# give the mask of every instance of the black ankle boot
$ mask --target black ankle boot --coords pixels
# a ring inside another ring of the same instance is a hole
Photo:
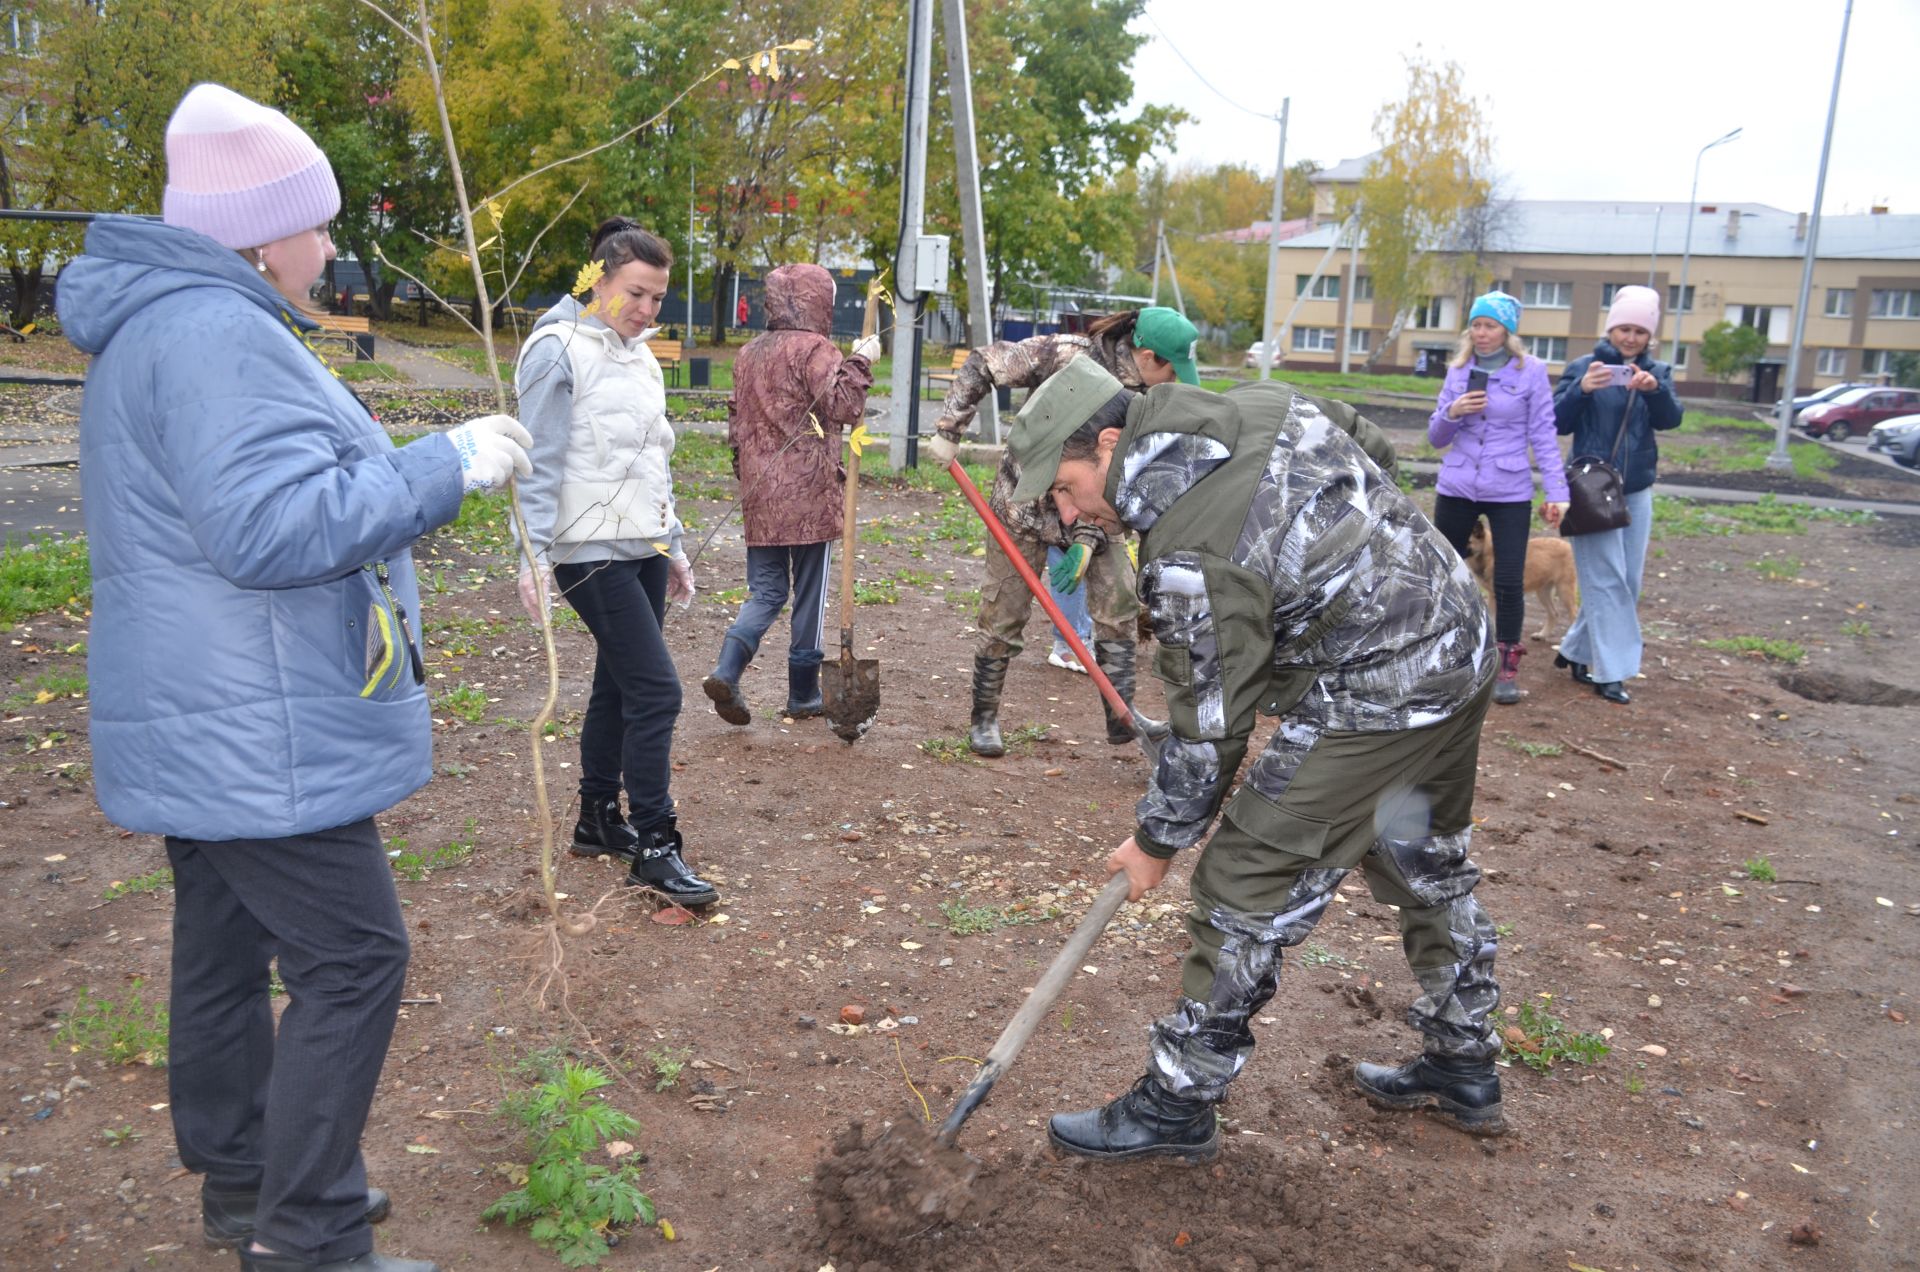
[[[258,1191],[224,1191],[202,1185],[203,1233],[206,1245],[213,1248],[240,1248],[249,1243],[255,1234]],[[375,1225],[388,1217],[391,1207],[389,1195],[380,1189],[368,1188],[365,1221]]]
[[[1152,1075],[1145,1075],[1125,1095],[1104,1106],[1080,1112],[1053,1115],[1049,1122],[1049,1140],[1063,1151],[1100,1160],[1119,1160],[1147,1156],[1171,1156],[1193,1161],[1208,1161],[1219,1152],[1219,1130],[1212,1103],[1171,1094]]]
[[[392,1257],[372,1252],[349,1258],[314,1264],[294,1255],[256,1253],[243,1248],[239,1253],[240,1272],[441,1272],[439,1264],[425,1261]]]
[[[969,746],[973,753],[987,757],[1004,756],[1005,750],[997,718],[1002,689],[1010,658],[976,654],[972,686],[973,702],[969,738]]]
[[[622,816],[619,795],[582,800],[581,813],[574,830],[574,838],[570,850],[573,854],[586,857],[609,855],[631,861],[639,847],[639,837]]]
[[[675,821],[671,819],[661,825],[639,832],[640,847],[625,881],[628,885],[651,887],[676,904],[689,907],[710,905],[718,900],[719,894],[713,885],[697,877],[683,859],[684,842]]]
[[[1503,1118],[1499,1078],[1492,1060],[1474,1062],[1424,1055],[1396,1067],[1359,1062],[1354,1069],[1354,1082],[1369,1101],[1382,1108],[1397,1110],[1427,1110],[1438,1120],[1470,1134],[1486,1136],[1502,1135],[1509,1129]]]
[[[1597,695],[1617,704],[1625,705],[1631,702],[1630,696],[1621,682],[1592,682]]]
[[[751,711],[737,683],[755,652],[739,637],[729,635],[723,639],[722,651],[715,667],[703,681],[703,690],[713,703],[717,714],[728,724],[743,726],[751,723]]]
[[[823,700],[820,688],[820,669],[818,664],[800,664],[790,662],[788,666],[789,694],[784,714],[795,720],[813,718],[823,714]]]
[[[1591,677],[1587,664],[1572,661],[1556,651],[1554,662],[1555,669],[1568,669],[1573,680],[1577,683],[1590,685],[1594,683]]]

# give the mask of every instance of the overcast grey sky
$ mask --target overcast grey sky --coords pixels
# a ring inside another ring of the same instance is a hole
[[[1262,114],[1277,114],[1283,95],[1293,98],[1286,157],[1332,163],[1373,150],[1372,120],[1378,106],[1405,93],[1404,56],[1419,47],[1431,61],[1458,61],[1490,124],[1497,168],[1507,175],[1518,198],[1686,200],[1698,148],[1737,126],[1743,137],[1706,154],[1700,182],[1701,202],[1755,201],[1798,212],[1811,206],[1845,0],[1681,0],[1620,6],[1551,0],[1472,7],[1424,0],[1345,0],[1313,4],[1261,3],[1257,0],[1152,0],[1134,29],[1150,38],[1135,60],[1136,101],[1179,105],[1196,118],[1178,133],[1175,162],[1243,162],[1271,172],[1278,144],[1278,125],[1236,109],[1207,88],[1167,45],[1169,40],[1221,93]],[[1920,0],[1855,0],[1824,204],[1828,215],[1888,202],[1896,213],[1920,213]]]

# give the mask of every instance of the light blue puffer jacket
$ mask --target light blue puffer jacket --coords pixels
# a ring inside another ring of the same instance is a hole
[[[58,312],[69,339],[94,355],[81,416],[81,480],[92,562],[94,607],[89,643],[90,729],[97,797],[109,819],[130,830],[209,840],[282,837],[342,826],[391,807],[431,777],[431,717],[399,620],[402,609],[417,636],[419,605],[408,545],[458,514],[463,488],[454,447],[437,433],[400,449],[295,332],[310,326],[238,255],[195,231],[128,218],[103,218],[89,227],[85,252],[58,277]]]

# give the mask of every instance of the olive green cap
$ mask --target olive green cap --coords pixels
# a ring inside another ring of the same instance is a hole
[[[1031,394],[1016,418],[1008,440],[1009,450],[1022,472],[1012,497],[1016,503],[1031,502],[1045,496],[1055,481],[1065,441],[1101,407],[1126,390],[1122,383],[1088,356],[1075,357]]]

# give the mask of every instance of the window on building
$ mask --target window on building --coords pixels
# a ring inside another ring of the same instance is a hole
[[[1309,327],[1297,327],[1293,330],[1292,345],[1295,352],[1337,352],[1339,331],[1335,328]]]
[[[1491,291],[1511,294],[1510,289],[1510,284],[1508,280],[1494,280],[1489,289]]]
[[[1875,318],[1920,318],[1920,291],[1910,290],[1885,290],[1875,289],[1872,293],[1871,316]]]
[[[1789,338],[1790,306],[1733,304],[1726,307],[1726,321],[1736,326],[1752,327],[1762,332],[1771,344],[1785,344]]]
[[[1337,300],[1340,295],[1340,277],[1336,274],[1324,274],[1316,279],[1310,275],[1296,275],[1296,296],[1310,299]]]
[[[1684,304],[1682,303],[1681,290],[1678,284],[1672,284],[1667,287],[1667,308],[1669,312],[1691,313],[1694,308],[1695,286],[1689,283],[1685,289]]]
[[[1816,364],[1816,373],[1825,376],[1842,377],[1846,376],[1846,350],[1824,348],[1817,351]]]
[[[1852,313],[1853,289],[1830,288],[1827,290],[1824,315],[1828,317],[1850,317]]]
[[[1607,283],[1602,286],[1601,306],[1603,310],[1610,308],[1620,288],[1637,285],[1630,283]]]
[[[1357,302],[1370,302],[1374,300],[1374,284],[1371,276],[1362,274],[1355,277],[1353,292],[1353,299]]]
[[[1676,372],[1685,369],[1688,364],[1690,346],[1682,344],[1678,347],[1670,364]]]
[[[1366,354],[1370,352],[1371,342],[1371,330],[1363,328],[1357,328],[1351,331],[1348,346],[1349,352],[1353,354]]]
[[[1566,337],[1547,337],[1529,336],[1523,338],[1526,351],[1529,355],[1549,363],[1565,363],[1568,343]]]
[[[1569,282],[1543,282],[1529,281],[1523,284],[1522,302],[1524,306],[1547,309],[1570,309],[1573,284]]]
[[[1442,324],[1443,314],[1442,298],[1437,296],[1427,298],[1412,311],[1411,325],[1416,328],[1423,329],[1439,328]]]
[[[1863,350],[1861,360],[1861,372],[1864,377],[1871,378],[1892,375],[1892,356],[1889,350]]]

